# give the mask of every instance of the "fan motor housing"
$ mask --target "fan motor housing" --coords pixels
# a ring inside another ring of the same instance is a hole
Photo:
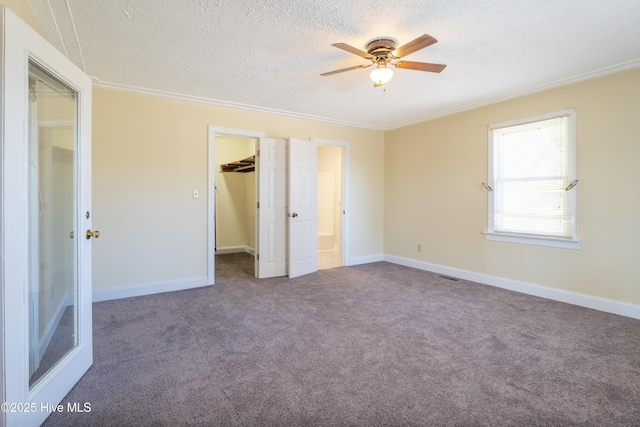
[[[396,49],[396,41],[390,38],[376,38],[367,43],[366,47],[369,54],[377,58],[386,58],[390,53]]]

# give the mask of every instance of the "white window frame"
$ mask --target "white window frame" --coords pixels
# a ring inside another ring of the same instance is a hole
[[[581,249],[581,241],[576,238],[576,188],[568,190],[573,192],[569,201],[572,205],[572,238],[564,238],[549,236],[499,232],[494,229],[494,220],[495,198],[492,190],[495,186],[494,176],[494,130],[514,126],[532,123],[566,116],[569,120],[569,174],[566,185],[576,178],[576,113],[575,108],[563,110],[540,115],[493,124],[488,126],[488,167],[489,179],[488,183],[491,190],[488,193],[488,223],[487,230],[484,234],[486,240],[570,249]]]

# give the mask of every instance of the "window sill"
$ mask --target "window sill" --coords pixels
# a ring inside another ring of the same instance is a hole
[[[521,235],[503,233],[489,232],[484,232],[486,240],[533,245],[577,250],[581,249],[581,241],[568,239],[544,237],[537,236]]]

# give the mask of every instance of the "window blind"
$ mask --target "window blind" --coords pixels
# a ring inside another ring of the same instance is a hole
[[[569,115],[564,115],[550,119],[493,129],[493,219],[493,231],[498,232],[564,238],[574,238],[574,216],[571,192],[565,190],[572,172]]]

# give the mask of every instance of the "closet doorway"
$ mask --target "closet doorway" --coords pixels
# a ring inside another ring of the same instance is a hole
[[[217,254],[224,254],[244,252],[255,255],[256,189],[255,162],[256,146],[256,138],[251,138],[227,135],[216,135],[215,143],[214,164],[215,176],[214,201],[215,210],[214,219],[214,227],[215,249]]]
[[[215,253],[247,252],[253,255],[256,247],[255,233],[257,229],[255,219],[252,227],[246,223],[251,222],[249,217],[255,214],[255,172],[237,173],[232,172],[222,173],[220,165],[244,159],[255,154],[257,142],[265,133],[246,130],[209,126],[208,145],[208,174],[207,197],[208,202],[207,215],[207,272],[209,284],[215,284]],[[236,194],[229,194],[239,187],[243,190]],[[231,234],[227,228],[227,221],[231,223]],[[254,200],[251,207],[247,206],[253,196]],[[234,152],[240,156],[233,157]],[[219,144],[222,150],[217,150]]]

